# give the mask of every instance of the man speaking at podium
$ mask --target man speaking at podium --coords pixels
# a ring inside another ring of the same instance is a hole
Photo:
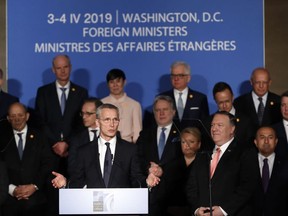
[[[146,178],[141,169],[137,154],[137,147],[136,145],[123,140],[120,137],[116,136],[119,123],[119,112],[117,107],[111,104],[104,104],[97,108],[96,115],[100,130],[100,135],[98,139],[89,143],[89,144],[79,148],[77,163],[74,174],[71,177],[69,184],[69,188],[81,188],[85,187],[90,188],[116,188],[147,187],[155,187],[159,182],[159,178],[151,174]],[[65,187],[67,183],[66,178],[59,173],[53,172],[56,177],[52,181],[53,186],[57,188]]]

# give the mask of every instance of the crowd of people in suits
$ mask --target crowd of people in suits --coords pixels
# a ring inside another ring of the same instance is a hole
[[[89,97],[86,89],[70,81],[72,65],[68,55],[57,55],[52,62],[52,70],[56,78],[55,82],[39,87],[37,91],[33,121],[29,121],[30,115],[26,107],[14,96],[0,90],[0,202],[1,208],[0,215],[7,216],[45,215],[50,216],[59,215],[59,188],[116,188],[149,187],[149,216],[184,216],[193,214],[199,216],[248,215],[285,215],[288,211],[288,129],[288,91],[280,96],[268,90],[272,82],[268,69],[258,67],[252,71],[250,79],[252,91],[235,99],[231,86],[223,81],[214,84],[213,95],[218,111],[209,116],[207,96],[190,88],[189,84],[191,77],[190,66],[184,62],[178,61],[172,64],[170,68],[171,83],[173,88],[169,91],[158,94],[153,101],[153,118],[147,121],[152,123],[143,128],[141,104],[128,96],[124,89],[126,82],[126,75],[121,69],[112,69],[107,74],[106,79],[110,94],[101,100],[94,97]],[[0,88],[3,83],[3,71],[0,69]]]

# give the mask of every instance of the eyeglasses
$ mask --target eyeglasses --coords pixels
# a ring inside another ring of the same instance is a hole
[[[173,79],[178,78],[182,79],[186,76],[188,76],[188,74],[170,74],[170,77]]]
[[[121,119],[116,118],[110,119],[112,118],[105,118],[103,119],[99,119],[105,124],[111,124],[112,121],[113,123],[114,124],[119,124],[120,120]]]
[[[80,112],[80,116],[82,117],[87,116],[91,117],[90,116],[97,113],[95,112]]]
[[[253,81],[253,84],[258,85],[268,85],[269,83],[269,81]]]

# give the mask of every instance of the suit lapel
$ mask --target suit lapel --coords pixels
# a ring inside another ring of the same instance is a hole
[[[235,138],[230,144],[220,159],[218,163],[213,176],[212,179],[214,182],[217,178],[217,176],[219,176],[223,175],[223,168],[229,164],[230,164],[230,160],[233,159],[234,155],[233,153],[236,146],[234,145],[236,145]]]
[[[100,163],[99,152],[98,143],[98,139],[95,140],[89,143],[92,145],[92,150],[93,148],[92,152],[91,150],[92,158],[96,156],[97,159],[92,161],[95,161],[95,166],[98,173],[99,174],[97,175],[102,177],[102,175]],[[102,179],[103,185],[105,185],[103,178]]]
[[[180,141],[179,138],[179,134],[175,126],[173,124],[172,126],[168,136],[165,146],[162,156],[161,160],[160,160],[162,165],[166,163],[173,158],[178,154],[178,146]],[[158,149],[157,150],[158,152]]]
[[[31,158],[31,152],[33,155],[33,151],[30,150],[32,149],[34,144],[35,134],[28,128],[27,134],[26,137],[26,141],[23,153],[22,161],[25,161],[26,158]]]
[[[55,110],[57,110],[58,115],[61,116],[62,116],[60,103],[58,98],[57,87],[55,81],[54,83],[50,83],[52,84],[48,87],[50,88],[49,90],[49,94],[48,92],[49,96],[49,102],[55,106]]]
[[[66,103],[67,108],[68,107],[73,106],[73,104],[75,100],[75,99],[77,96],[77,90],[78,90],[74,83],[70,82],[70,86],[69,93]]]
[[[124,167],[122,167],[122,166],[123,161],[119,158],[125,158],[125,152],[124,152],[120,141],[117,138],[115,149],[113,162],[111,171],[109,180],[108,187],[110,187],[110,185],[113,185],[115,180],[117,181],[117,178],[115,176],[117,168],[118,169],[123,169],[122,172],[124,171]]]
[[[146,148],[145,148],[147,152],[146,153],[148,156],[149,154],[149,160],[152,161],[156,162],[157,164],[160,161],[158,153],[158,148],[157,131],[157,125],[155,128],[154,126],[152,130],[150,130],[151,133],[149,135],[150,139],[149,143],[146,144],[150,147]]]
[[[253,113],[253,116],[250,116],[254,119],[251,121],[256,122],[258,122],[257,110],[256,110],[253,99],[252,94],[252,92],[250,92],[250,93],[247,99],[248,99],[247,101],[247,105],[246,109],[250,112],[251,109],[255,111],[250,113]]]
[[[274,163],[273,165],[272,172],[270,177],[268,186],[267,191],[268,193],[269,189],[269,188],[273,188],[273,184],[277,184],[277,180],[280,180],[277,177],[278,173],[279,175],[280,170],[281,162],[277,156],[276,154],[275,156]]]

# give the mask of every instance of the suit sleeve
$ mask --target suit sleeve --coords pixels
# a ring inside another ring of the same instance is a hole
[[[208,96],[204,95],[202,100],[201,103],[201,107],[200,105],[201,109],[201,117],[200,117],[202,121],[206,119],[209,115],[209,109],[207,97]]]
[[[136,143],[137,147],[138,156],[141,168],[143,172],[147,174],[148,172],[148,168],[150,165],[149,161],[146,160],[145,151],[145,145],[147,141],[146,141],[145,137],[147,137],[147,135],[143,129],[140,133],[140,136],[138,138]]]
[[[2,162],[0,162],[0,173],[1,171],[0,180],[0,205],[2,205],[6,199],[6,198],[8,194],[8,176],[6,168],[4,163]]]
[[[49,139],[49,143],[53,143],[54,144],[58,141],[60,141],[55,136],[49,127],[46,122],[46,114],[48,111],[47,109],[46,111],[45,97],[43,89],[39,88],[37,92],[35,103],[35,109],[37,118],[39,122],[38,121],[38,126],[43,130],[45,134],[48,138]]]
[[[35,177],[35,182],[32,183],[36,184],[39,189],[44,189],[42,188],[45,187],[48,179],[48,184],[50,184],[50,180],[52,180],[52,174],[51,176],[52,170],[56,169],[55,168],[55,157],[54,157],[51,149],[47,141],[43,135],[42,134],[37,136],[41,136],[40,137],[38,145],[40,146],[39,149],[40,161],[39,168],[38,172]]]

